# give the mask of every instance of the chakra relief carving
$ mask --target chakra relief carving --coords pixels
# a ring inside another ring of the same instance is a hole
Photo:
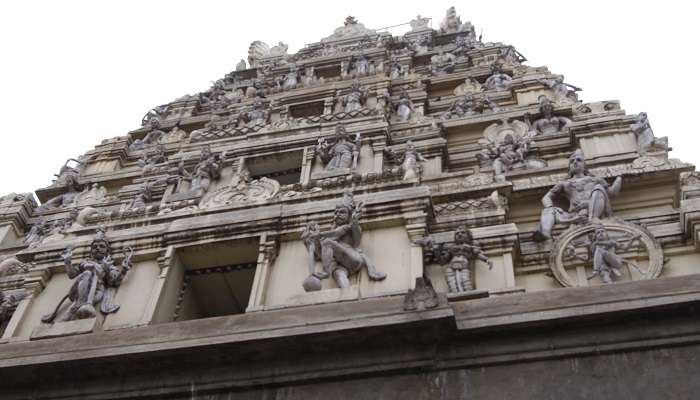
[[[120,285],[131,267],[131,258],[134,250],[128,248],[121,264],[115,265],[110,244],[102,230],[98,230],[90,246],[90,255],[78,264],[72,262],[72,248],[68,247],[61,254],[69,278],[73,280],[70,290],[60,301],[52,313],[41,318],[44,323],[53,323],[58,316],[60,321],[67,321],[81,319],[93,318],[97,315],[95,307],[99,304],[102,314],[109,314],[118,311],[120,306],[112,303],[116,290]],[[61,306],[67,300],[71,301],[70,306],[66,309]]]
[[[380,281],[386,278],[386,273],[377,270],[367,255],[363,253],[360,247],[362,232],[359,222],[364,212],[364,204],[361,202],[356,205],[352,193],[346,192],[341,202],[336,206],[334,216],[332,230],[322,232],[317,222],[310,222],[301,235],[309,255],[308,267],[310,275],[305,279],[302,285],[306,292],[321,290],[321,280],[332,276],[339,288],[346,288],[350,287],[349,277],[358,274],[361,270],[366,269],[370,280]],[[322,264],[322,271],[316,271],[316,263],[319,259]]]
[[[235,174],[230,184],[205,195],[199,205],[200,209],[203,209],[234,204],[240,204],[258,202],[270,200],[278,195],[280,191],[280,185],[278,181],[266,177],[262,177],[258,179],[252,179],[247,169],[244,164],[240,171]]]
[[[587,280],[598,280],[604,284],[609,284],[618,279],[634,280],[653,279],[661,274],[664,262],[663,250],[660,244],[648,230],[635,224],[615,219],[605,219],[594,223],[571,227],[558,236],[552,247],[550,255],[550,268],[555,279],[563,286],[583,286],[586,282],[580,282],[576,277],[585,275]]]
[[[478,260],[485,262],[489,267],[489,271],[493,268],[493,264],[491,260],[485,256],[480,247],[474,244],[471,233],[464,227],[460,227],[455,230],[453,242],[448,244],[444,243],[435,243],[432,237],[428,236],[427,238],[416,241],[416,243],[431,251],[432,255],[431,260],[445,266],[445,278],[450,293],[463,293],[474,289],[474,283],[471,269],[475,261]]]

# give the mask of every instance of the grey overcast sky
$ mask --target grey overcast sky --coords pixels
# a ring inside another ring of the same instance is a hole
[[[584,89],[579,98],[588,101],[619,99],[627,113],[647,111],[656,136],[667,136],[674,150],[670,156],[694,163],[699,163],[697,94],[700,88],[695,69],[699,61],[697,41],[700,37],[697,7],[693,2],[537,1],[367,1],[238,2],[228,1],[23,1],[4,1],[0,6],[0,131],[3,151],[0,160],[0,195],[11,192],[29,192],[48,185],[66,159],[80,155],[107,138],[123,135],[139,126],[142,115],[152,107],[209,88],[210,82],[232,70],[239,59],[246,58],[250,41],[287,42],[290,53],[329,34],[350,14],[372,29],[405,23],[419,15],[432,18],[433,27],[438,27],[448,7],[454,4],[463,21],[470,20],[483,35],[483,40],[513,44],[534,66],[547,65],[552,72],[564,74],[567,81]],[[408,31],[408,26],[389,30],[396,36]]]

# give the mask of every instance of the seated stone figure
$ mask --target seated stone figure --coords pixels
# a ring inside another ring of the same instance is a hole
[[[456,58],[453,54],[444,52],[443,50],[439,50],[438,54],[432,56],[430,60],[430,70],[433,75],[440,75],[454,72],[456,62]]]
[[[492,74],[485,80],[484,86],[487,90],[492,91],[496,91],[509,90],[512,84],[512,78],[508,75],[503,72],[499,64],[492,64]]]
[[[593,239],[590,243],[590,252],[593,258],[593,270],[591,274],[588,278],[589,280],[599,275],[604,283],[612,283],[612,275],[621,276],[620,268],[624,265],[630,266],[642,274],[644,273],[638,265],[633,261],[627,260],[615,253],[618,248],[624,251],[628,249],[630,246],[639,237],[634,237],[627,240],[614,240],[608,234],[605,228],[601,225],[596,228]]]
[[[606,217],[612,216],[610,197],[619,194],[623,180],[618,176],[610,186],[604,179],[593,176],[586,170],[583,152],[579,148],[569,159],[569,178],[562,182],[557,183],[542,199],[543,209],[541,213],[540,226],[534,235],[534,240],[541,241],[552,238],[552,231],[556,223],[567,224],[578,224],[591,222]],[[561,194],[570,202],[568,212],[554,205],[554,199]]]
[[[640,154],[647,154],[651,149],[668,150],[668,140],[666,137],[656,138],[651,127],[650,126],[646,112],[640,112],[635,119],[635,123],[630,126],[635,135],[637,140],[638,150]]]
[[[114,313],[119,309],[119,305],[112,304],[115,288],[120,285],[131,266],[132,249],[120,265],[115,265],[112,257],[110,244],[102,231],[98,231],[90,246],[90,255],[78,264],[72,264],[72,248],[67,248],[61,255],[64,261],[69,278],[73,279],[73,283],[67,295],[61,300],[52,313],[41,318],[44,323],[53,323],[61,311],[61,307],[66,299],[72,300],[72,304],[62,317],[62,321],[91,318],[96,316],[95,306],[100,303],[100,310],[105,314]]]
[[[313,260],[321,259],[323,269],[319,272],[310,271],[311,275],[303,282],[303,286],[306,291],[317,291],[321,289],[321,279],[332,276],[339,288],[346,288],[350,287],[349,277],[359,273],[362,269],[366,269],[370,280],[380,281],[386,278],[386,273],[378,271],[367,255],[363,253],[360,247],[362,232],[359,222],[363,211],[363,203],[355,204],[352,193],[346,192],[341,203],[336,206],[332,230],[323,232],[319,229],[317,224],[310,224],[301,235]],[[310,269],[314,269],[314,263],[310,260]]]
[[[568,118],[561,116],[554,116],[554,107],[551,101],[546,96],[542,95],[538,97],[540,106],[539,109],[542,117],[534,121],[531,125],[532,130],[534,130],[536,135],[553,135],[561,133],[572,121]],[[529,122],[529,118],[526,118],[526,122]]]
[[[160,121],[156,118],[152,118],[149,122],[150,126],[150,130],[143,139],[137,139],[132,142],[129,147],[130,150],[139,150],[149,145],[156,144],[159,140],[165,133],[160,129]]]

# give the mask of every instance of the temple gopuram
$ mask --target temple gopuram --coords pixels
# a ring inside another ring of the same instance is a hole
[[[401,36],[369,28],[351,16],[327,36],[291,55],[285,43],[252,42],[245,57],[207,90],[154,107],[123,136],[108,138],[56,169],[52,183],[33,192],[0,196],[0,399],[194,399],[307,400],[320,399],[692,399],[700,390],[696,374],[700,349],[700,176],[692,165],[669,157],[668,139],[654,134],[646,113],[628,115],[617,100],[582,100],[582,89],[546,67],[530,65],[520,48],[485,40],[451,7],[442,19],[416,17]]]

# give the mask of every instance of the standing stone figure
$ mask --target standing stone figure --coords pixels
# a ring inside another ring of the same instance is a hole
[[[618,176],[610,186],[604,179],[593,176],[586,170],[585,159],[582,151],[578,148],[569,159],[569,178],[550,189],[542,199],[543,209],[541,213],[540,226],[533,236],[535,240],[540,241],[551,239],[555,223],[567,224],[578,224],[591,222],[606,217],[612,216],[612,209],[610,201],[610,197],[617,195],[621,189],[622,178]],[[569,201],[569,208],[566,212],[561,208],[554,206],[554,199],[561,194]]]
[[[103,231],[99,230],[96,234],[90,246],[90,256],[77,264],[72,263],[72,248],[68,247],[61,254],[65,264],[67,274],[73,281],[69,292],[59,303],[52,313],[41,318],[44,323],[53,323],[61,311],[61,306],[68,298],[72,303],[61,319],[63,321],[92,318],[96,316],[95,306],[99,304],[102,313],[107,314],[117,312],[120,306],[112,303],[115,292],[131,267],[131,258],[134,251],[129,247],[128,253],[120,265],[115,265],[112,257],[111,246]]]
[[[399,63],[396,57],[392,55],[388,63],[387,73],[390,79],[399,79],[403,76],[404,72],[403,66]]]
[[[353,142],[350,138],[342,124],[337,124],[335,132],[335,142],[330,146],[325,139],[320,139],[316,148],[322,161],[325,165],[325,170],[347,169],[346,168],[356,169],[359,153],[359,133]]]
[[[351,86],[350,91],[347,95],[340,97],[340,103],[344,108],[344,112],[348,113],[353,111],[357,111],[362,109],[366,101],[367,97],[366,91],[361,88],[358,81],[353,81]]]
[[[668,149],[668,141],[666,137],[658,138],[655,137],[652,129],[650,126],[646,112],[640,112],[637,116],[634,124],[631,125],[631,129],[635,134],[637,140],[638,152],[641,154],[646,154],[653,146],[663,150]]]
[[[216,180],[220,177],[221,165],[221,157],[212,153],[210,147],[206,144],[201,151],[200,160],[194,169],[192,173],[188,172],[184,167],[184,159],[179,163],[179,173],[183,180],[190,181],[188,193],[193,193],[201,190],[206,191],[210,186],[212,181]],[[178,185],[177,192],[182,193],[181,187],[182,181]]]
[[[349,277],[359,273],[362,269],[366,269],[370,280],[380,281],[386,278],[386,273],[378,271],[367,255],[363,253],[360,247],[362,232],[359,222],[363,212],[363,203],[355,204],[352,193],[346,192],[341,203],[336,206],[333,224],[333,228],[329,231],[321,232],[317,225],[311,223],[301,235],[313,260],[321,260],[323,269],[319,272],[312,272],[302,285],[306,291],[317,291],[321,289],[321,279],[332,276],[339,288],[346,288],[350,287]]]
[[[298,83],[298,67],[294,64],[289,64],[289,71],[284,77],[282,84],[282,89],[287,90],[296,88]]]
[[[464,227],[458,227],[454,234],[454,242],[448,245],[441,243],[436,245],[431,237],[416,242],[432,251],[433,260],[443,265],[447,265],[445,275],[448,288],[450,293],[462,293],[467,291],[474,290],[474,286],[471,269],[471,264],[477,259],[483,261],[489,266],[489,270],[493,269],[493,264],[491,260],[484,255],[482,251],[478,246],[473,244],[473,240],[469,231]]]
[[[2,291],[0,291],[0,336],[1,336],[7,324],[11,318],[19,302],[23,296],[13,295],[7,295]]]
[[[508,75],[502,72],[500,65],[496,63],[492,65],[491,69],[492,74],[485,80],[484,87],[488,90],[497,90],[495,91],[509,90],[511,86],[512,82],[512,78]]]
[[[402,173],[403,171],[403,180],[407,180],[414,179],[420,176],[420,162],[429,161],[421,155],[416,149],[412,141],[408,140],[406,143],[406,147],[403,153],[397,154],[389,148],[385,150],[388,154],[388,158],[393,158],[397,164],[400,164]]]
[[[396,112],[400,123],[401,122],[405,122],[409,120],[415,110],[414,109],[413,103],[408,93],[405,89],[401,89],[400,97],[396,105]]]
[[[551,101],[546,96],[543,95],[539,96],[539,110],[542,115],[543,116],[531,124],[532,130],[539,135],[553,135],[558,134],[564,130],[572,121],[568,118],[554,115],[554,107]],[[529,119],[526,115],[525,121],[529,124]]]
[[[251,108],[246,111],[242,112],[238,119],[242,120],[249,127],[263,126],[266,125],[269,119],[270,113],[266,108],[264,103],[261,97],[256,96],[256,97]]]

